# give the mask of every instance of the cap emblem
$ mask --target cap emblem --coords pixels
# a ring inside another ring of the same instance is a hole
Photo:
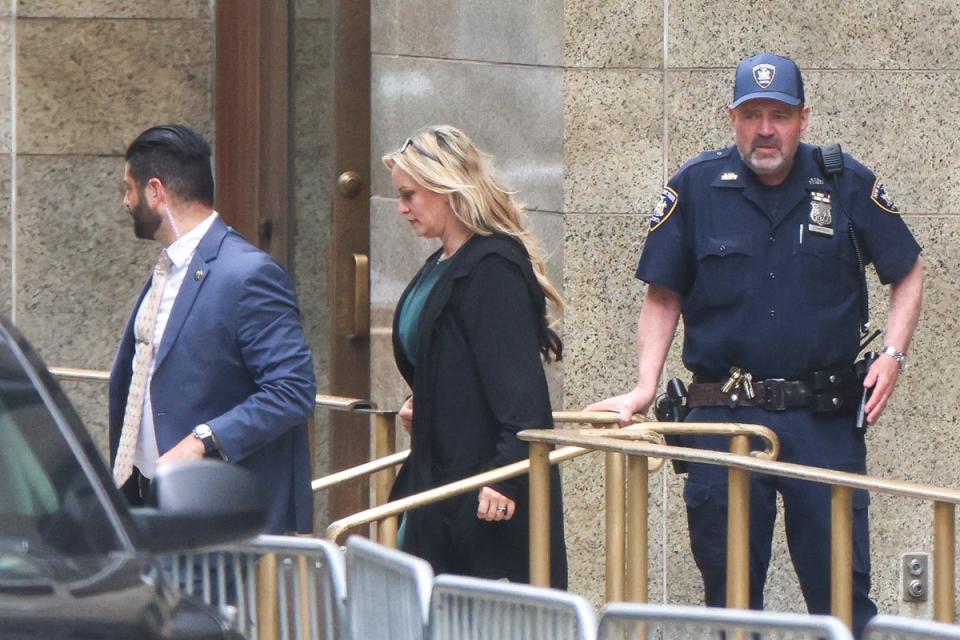
[[[772,83],[776,74],[776,68],[773,64],[765,63],[755,65],[752,69],[752,72],[754,79],[760,88],[767,89]]]

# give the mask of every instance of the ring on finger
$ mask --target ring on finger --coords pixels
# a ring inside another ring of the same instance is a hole
[[[506,506],[501,506],[496,509],[497,513],[501,514],[505,514],[508,510]]]

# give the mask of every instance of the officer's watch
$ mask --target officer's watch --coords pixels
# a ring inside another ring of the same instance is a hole
[[[898,362],[899,372],[902,374],[906,373],[908,366],[906,354],[889,345],[885,345],[881,351],[881,353],[892,357]]]
[[[193,429],[193,435],[203,443],[205,457],[214,454],[221,458],[220,453],[214,434],[208,424],[201,424]]]

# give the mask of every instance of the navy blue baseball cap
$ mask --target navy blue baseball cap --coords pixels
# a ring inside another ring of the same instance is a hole
[[[737,67],[734,90],[734,97],[731,107],[736,107],[749,100],[761,98],[777,100],[790,105],[802,105],[805,101],[803,80],[799,69],[794,61],[788,58],[768,53],[762,53],[742,61]]]

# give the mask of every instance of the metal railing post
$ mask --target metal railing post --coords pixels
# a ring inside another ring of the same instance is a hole
[[[646,603],[648,599],[648,526],[649,504],[649,465],[647,456],[627,456],[627,540],[626,549],[627,557],[626,568],[627,589],[626,601]]]
[[[728,473],[728,508],[727,541],[727,608],[749,609],[749,557],[750,479],[748,471],[730,467]],[[749,436],[736,435],[731,437],[730,452],[737,455],[748,456],[750,452]]]
[[[617,453],[606,453],[605,459],[606,541],[606,601],[622,601],[624,596],[624,576],[625,566],[624,561],[625,539],[625,484],[624,455]]]
[[[934,556],[933,560],[934,586],[934,609],[933,616],[936,621],[954,624],[956,620],[955,605],[955,574],[956,570],[955,561],[955,504],[936,501],[934,505]]]
[[[849,627],[852,627],[853,619],[852,571],[853,553],[853,488],[834,485],[831,489],[831,613]]]
[[[382,459],[396,452],[395,414],[391,412],[384,412],[374,414],[374,451],[375,459]],[[382,505],[389,501],[389,495],[396,475],[391,467],[377,473],[374,478],[374,506]],[[391,517],[377,523],[377,538],[379,543],[395,549],[397,542],[397,533],[398,521],[396,517]]]
[[[541,443],[530,443],[529,448],[530,468],[529,473],[530,543],[530,572],[531,584],[543,587],[550,587],[550,468],[549,455],[552,445]]]

